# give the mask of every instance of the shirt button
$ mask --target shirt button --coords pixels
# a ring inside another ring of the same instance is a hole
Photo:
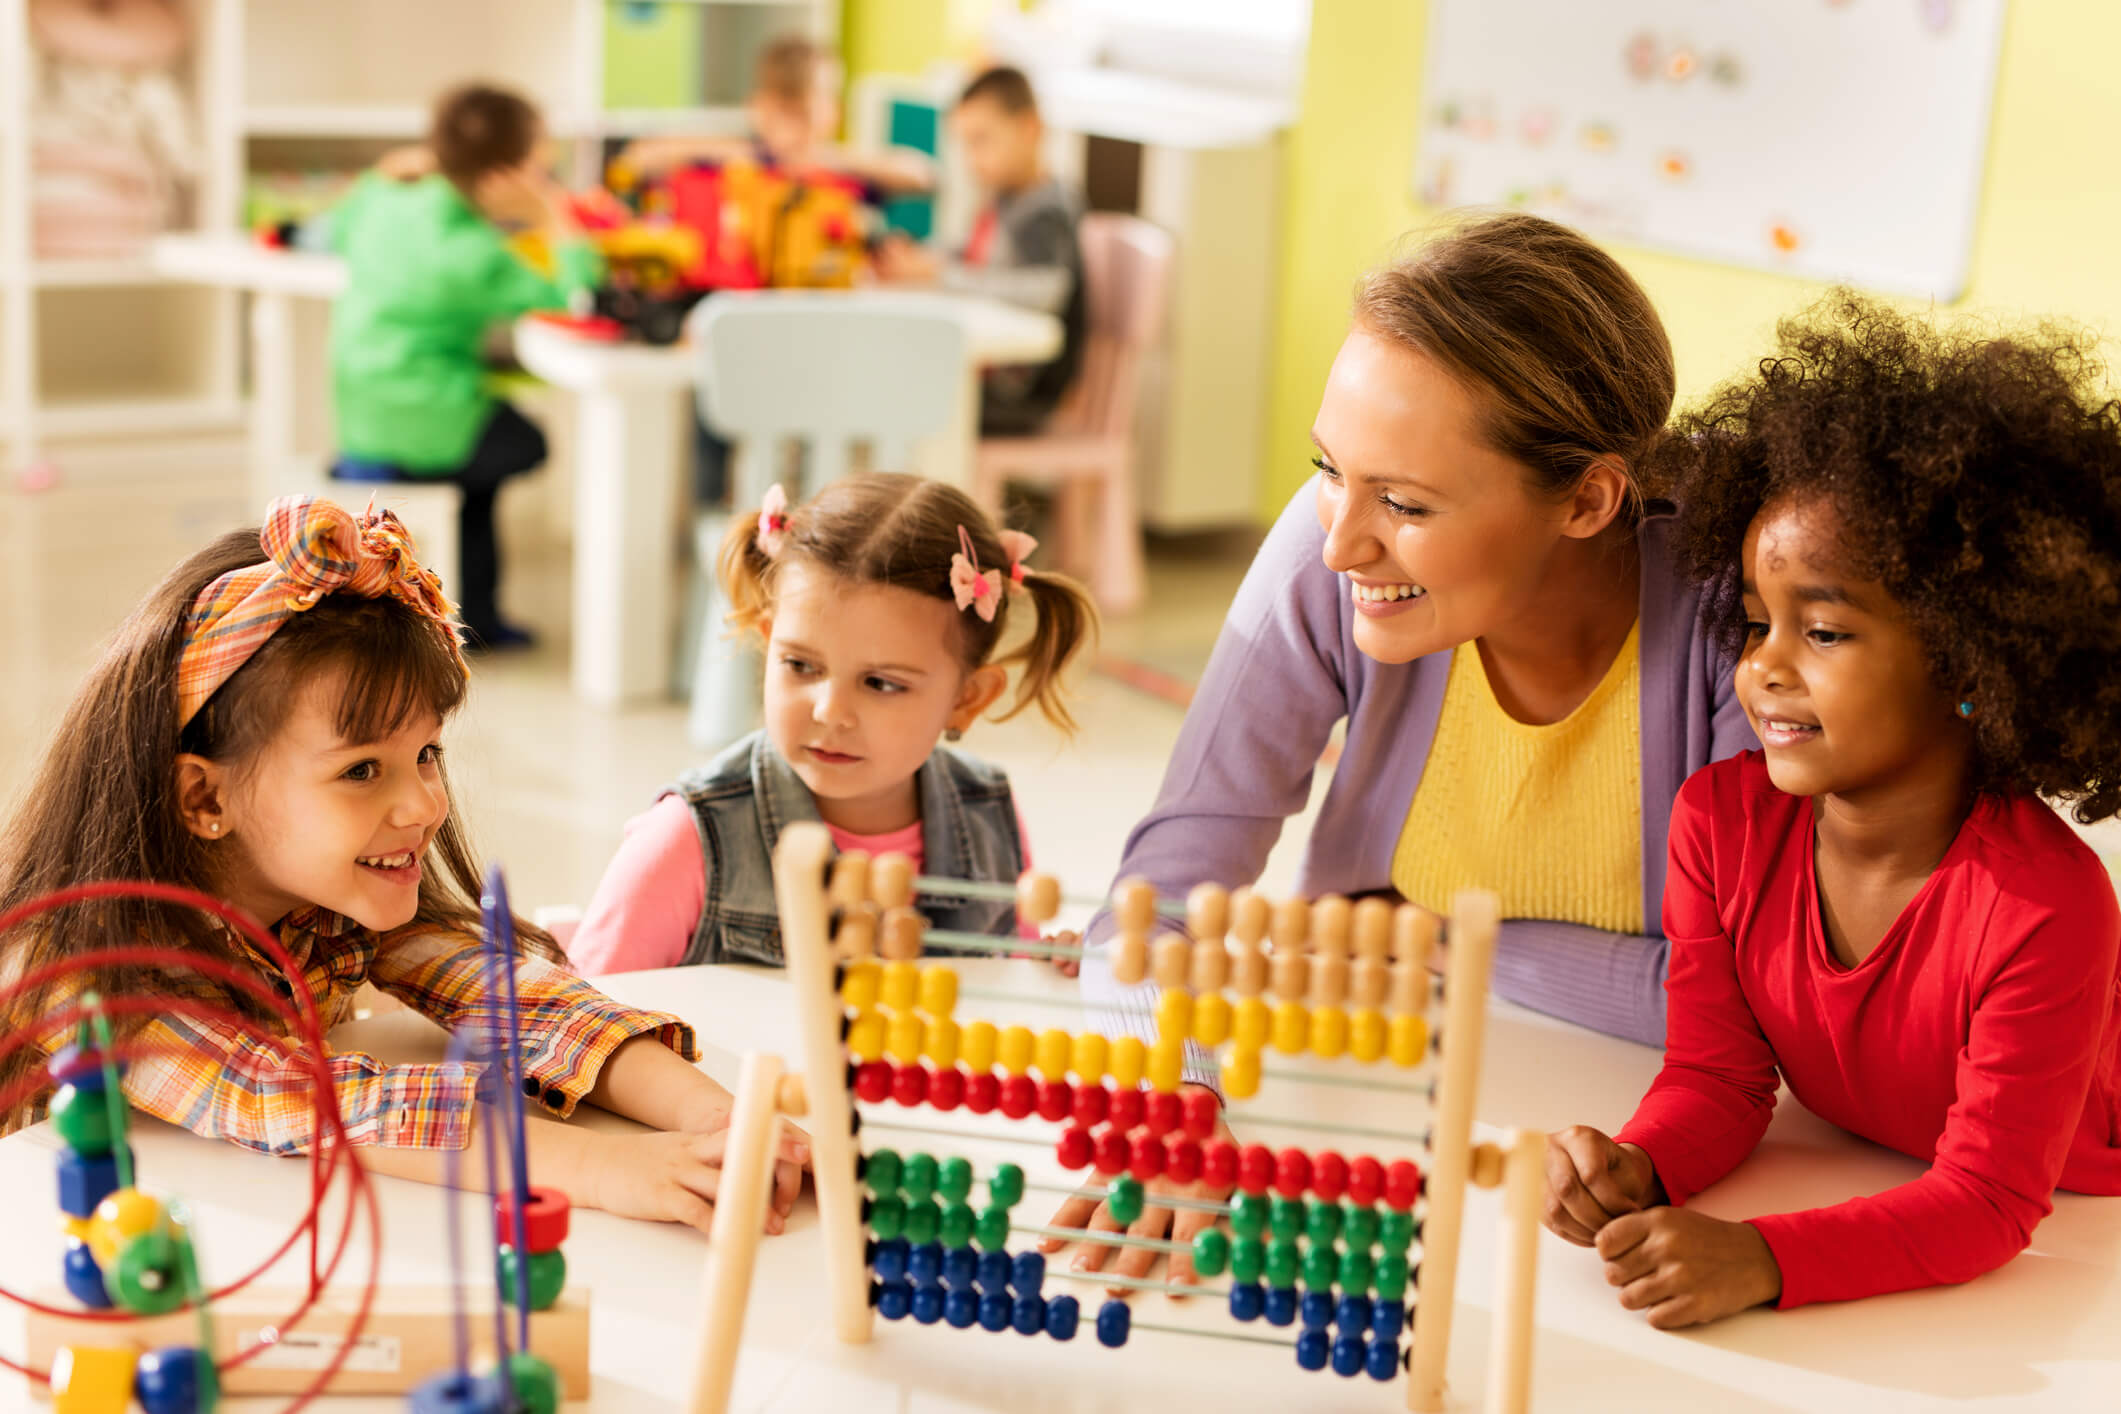
[[[558,1086],[544,1086],[543,1102],[548,1108],[556,1112],[564,1110],[566,1102],[566,1097],[564,1093]]]

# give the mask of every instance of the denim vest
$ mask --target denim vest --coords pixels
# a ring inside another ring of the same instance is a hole
[[[810,791],[761,731],[728,747],[711,762],[682,776],[662,793],[681,795],[691,807],[708,869],[704,907],[683,964],[748,961],[781,966],[783,954],[771,863],[779,832],[792,822],[820,820]],[[1024,865],[1013,795],[1003,771],[939,744],[914,777],[921,811],[925,875],[1014,884]],[[1014,902],[921,897],[915,901],[932,928],[1009,937],[1017,926]]]

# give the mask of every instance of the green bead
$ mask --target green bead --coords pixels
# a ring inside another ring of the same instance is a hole
[[[931,1198],[906,1204],[904,1235],[911,1244],[916,1246],[937,1241],[941,1215],[938,1204]]]
[[[1141,1217],[1144,1204],[1143,1188],[1139,1180],[1127,1175],[1120,1175],[1111,1180],[1108,1186],[1106,1203],[1112,1218],[1122,1226],[1130,1225]]]
[[[962,1202],[969,1196],[973,1177],[971,1163],[962,1157],[952,1157],[943,1161],[938,1170],[936,1189],[938,1196],[944,1199]]]
[[[1339,1283],[1345,1295],[1360,1295],[1367,1294],[1374,1280],[1376,1264],[1368,1249],[1350,1249],[1341,1255],[1339,1266]]]
[[[1267,1218],[1267,1203],[1262,1195],[1241,1193],[1233,1201],[1230,1221],[1232,1230],[1238,1237],[1259,1238],[1265,1233]]]
[[[1384,1214],[1380,1227],[1380,1240],[1386,1251],[1405,1254],[1417,1233],[1419,1225],[1410,1212],[1394,1210]]]
[[[872,1231],[879,1239],[887,1241],[901,1236],[905,1230],[906,1212],[904,1201],[895,1195],[875,1198],[871,1205],[869,1224]]]
[[[1406,1258],[1403,1254],[1388,1252],[1376,1260],[1374,1267],[1374,1281],[1378,1297],[1387,1300],[1398,1300],[1403,1298],[1409,1282],[1409,1266]]]
[[[1349,1247],[1367,1249],[1377,1244],[1380,1227],[1378,1211],[1372,1206],[1349,1203],[1343,1207],[1343,1237]]]
[[[1218,1228],[1206,1228],[1195,1236],[1192,1246],[1192,1259],[1197,1275],[1210,1278],[1220,1276],[1231,1259],[1231,1244],[1227,1236]]]
[[[929,1198],[935,1193],[938,1175],[938,1163],[932,1154],[917,1152],[905,1157],[900,1182],[901,1191],[909,1202],[918,1202]]]
[[[119,1250],[115,1261],[105,1272],[105,1287],[114,1304],[139,1316],[154,1316],[168,1313],[184,1305],[176,1239],[166,1232],[152,1231],[131,1238]]]
[[[1023,1169],[1017,1164],[1006,1162],[997,1165],[988,1182],[990,1202],[1005,1209],[1012,1208],[1022,1200],[1025,1188],[1025,1177]]]
[[[517,1414],[556,1414],[561,1405],[561,1382],[553,1365],[528,1351],[518,1351],[510,1355],[507,1367],[508,1383],[513,1402],[508,1407]]]
[[[1340,1235],[1342,1224],[1342,1212],[1338,1205],[1314,1198],[1306,1204],[1305,1235],[1310,1242],[1329,1246],[1335,1242]]]
[[[1340,1265],[1338,1252],[1331,1246],[1311,1245],[1306,1249],[1302,1262],[1302,1277],[1305,1287],[1316,1290],[1331,1289],[1339,1275]]]
[[[1303,1212],[1301,1204],[1297,1200],[1278,1196],[1272,1199],[1268,1227],[1271,1236],[1278,1239],[1295,1240],[1303,1231]]]
[[[1009,1209],[998,1204],[993,1204],[980,1211],[975,1222],[974,1242],[982,1251],[993,1252],[1005,1250],[1009,1232]]]
[[[1264,1271],[1265,1257],[1265,1246],[1259,1237],[1240,1236],[1231,1244],[1230,1268],[1233,1281],[1243,1285],[1259,1281]]]
[[[1292,1288],[1296,1284],[1299,1262],[1296,1244],[1290,1240],[1276,1238],[1267,1244],[1265,1251],[1264,1276],[1268,1285],[1277,1288]]]
[[[537,1312],[549,1309],[558,1298],[565,1285],[567,1269],[563,1252],[556,1250],[532,1254],[529,1260],[530,1309]],[[517,1293],[516,1254],[512,1247],[504,1245],[500,1248],[498,1274],[502,1299],[512,1307],[515,1303]]]
[[[70,1085],[63,1085],[55,1092],[49,1107],[49,1117],[53,1128],[71,1151],[85,1158],[98,1158],[109,1154],[114,1146],[110,1098],[103,1090],[82,1090]]]
[[[942,1206],[938,1237],[944,1248],[957,1249],[969,1245],[972,1240],[974,1215],[969,1205],[959,1201],[951,1201]]]
[[[869,1153],[865,1163],[865,1178],[871,1192],[880,1198],[895,1195],[900,1185],[904,1162],[895,1150],[885,1148]]]

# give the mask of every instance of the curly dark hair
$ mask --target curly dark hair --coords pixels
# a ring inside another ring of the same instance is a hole
[[[1683,570],[1711,588],[1708,612],[1723,644],[1734,652],[1745,636],[1738,584],[1741,544],[1751,519],[1771,501],[1823,502],[1837,519],[1841,569],[1884,585],[1925,647],[1934,682],[1973,703],[1973,788],[1984,793],[2031,792],[2070,805],[2083,824],[2121,813],[2121,406],[2100,391],[2106,371],[2088,334],[2049,324],[1998,335],[1940,328],[1843,289],[1779,326],[1778,352],[1678,420],[1645,469],[1679,504],[1676,541]]]

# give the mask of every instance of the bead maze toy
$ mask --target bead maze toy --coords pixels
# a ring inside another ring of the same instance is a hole
[[[28,1310],[28,1358],[0,1361],[63,1414],[211,1414],[224,1396],[290,1395],[289,1412],[334,1394],[409,1394],[413,1414],[551,1414],[562,1395],[587,1396],[587,1301],[578,1292],[563,1301],[566,1198],[526,1182],[511,917],[497,870],[484,900],[489,1015],[453,1035],[447,1063],[480,1066],[479,1098],[494,1242],[492,1370],[475,1374],[464,1281],[426,1291],[380,1286],[381,1230],[376,1198],[338,1107],[320,1015],[300,968],[277,939],[225,902],[173,886],[114,882],[71,887],[0,916],[0,935],[52,909],[98,900],[140,898],[200,909],[243,937],[289,984],[283,993],[239,967],[187,951],[141,946],[107,948],[27,971],[0,994],[0,1008],[30,990],[99,968],[149,968],[192,972],[252,1001],[278,1025],[261,1024],[228,1007],[172,995],[104,997],[85,990],[0,1039],[0,1058],[31,1045],[53,1053],[0,1099],[5,1109],[53,1083],[47,1114],[59,1143],[58,1190],[66,1236],[62,1293],[0,1294]],[[122,1083],[126,1066],[167,1050],[151,1040],[115,1034],[113,1019],[153,1014],[232,1028],[308,1075],[310,1203],[293,1231],[252,1272],[210,1291],[201,1280],[195,1225],[181,1200],[156,1198],[139,1186]],[[300,1287],[270,1289],[256,1283],[307,1238],[307,1271]],[[332,1289],[358,1228],[365,1228],[366,1273],[354,1295]],[[497,1134],[509,1138],[508,1192],[498,1192]],[[451,1257],[456,1256],[454,1169],[448,1202]],[[344,1217],[331,1225],[325,1211],[336,1194],[344,1197]]]
[[[1105,1299],[1090,1324],[1102,1345],[1120,1347],[1135,1333],[1210,1336],[1292,1348],[1298,1367],[1391,1382],[1407,1370],[1406,1408],[1442,1410],[1467,1185],[1505,1188],[1486,1408],[1496,1414],[1528,1409],[1533,1302],[1545,1141],[1535,1130],[1476,1145],[1471,1135],[1498,909],[1493,894],[1459,894],[1449,925],[1443,1027],[1431,1025],[1433,916],[1378,900],[1282,901],[1203,885],[1182,907],[1159,902],[1139,880],[1119,887],[1110,962],[1118,982],[1156,984],[1156,1041],[961,1018],[960,1001],[1053,1001],[960,985],[956,968],[923,952],[1060,953],[1076,949],[932,930],[911,906],[914,894],[1015,896],[1023,919],[1047,922],[1064,902],[1053,878],[1028,874],[1016,887],[914,877],[904,858],[835,854],[823,828],[799,824],[782,831],[774,862],[785,952],[803,1044],[795,1071],[773,1055],[745,1055],[706,1267],[706,1332],[696,1356],[691,1414],[721,1414],[727,1405],[780,1117],[804,1116],[809,1129],[836,1337],[865,1343],[876,1317],[1072,1340],[1086,1318],[1077,1296],[1045,1290],[1056,1280],[1223,1298],[1234,1326],[1220,1330],[1136,1320],[1124,1300]],[[1122,1226],[1133,1224],[1158,1176],[1232,1194],[1228,1201],[1172,1195],[1154,1202],[1222,1218],[1189,1244],[1033,1224],[1014,1214],[1028,1188],[1103,1199]],[[1009,1249],[1012,1234],[1189,1252],[1203,1287],[1048,1269],[1040,1252]],[[1387,1115],[1429,1106],[1430,1126],[1363,1127],[1249,1112],[1264,1079],[1374,1090]],[[926,1122],[958,1109],[1048,1128],[1010,1141],[1050,1148],[1061,1169],[1096,1174],[1090,1185],[1035,1183],[1013,1162],[979,1168],[935,1142],[955,1136],[987,1146],[997,1134]],[[1181,1087],[1188,1043],[1219,1056],[1232,1127],[1337,1135],[1421,1150],[1426,1162],[1221,1139],[1216,1095]],[[1183,917],[1185,929],[1156,936],[1159,918]],[[1257,1333],[1260,1321],[1295,1337]]]

